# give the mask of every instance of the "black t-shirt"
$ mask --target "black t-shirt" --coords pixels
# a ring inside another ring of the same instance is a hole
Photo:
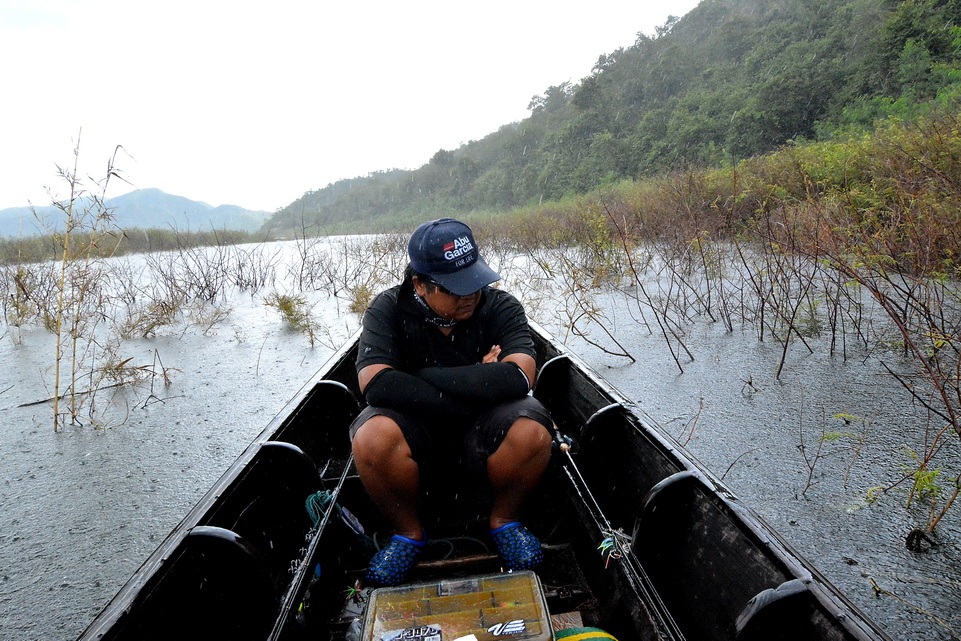
[[[408,278],[400,285],[384,291],[374,299],[364,315],[356,365],[358,373],[366,365],[385,364],[402,371],[411,372],[430,366],[452,367],[479,363],[495,344],[501,347],[500,359],[512,353],[524,353],[534,357],[535,353],[524,308],[514,296],[505,291],[488,287],[483,288],[481,299],[471,318],[454,325],[450,334],[446,336],[433,324],[426,320],[425,311],[414,298],[413,286]]]

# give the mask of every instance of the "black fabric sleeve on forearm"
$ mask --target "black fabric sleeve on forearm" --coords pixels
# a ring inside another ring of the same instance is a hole
[[[496,363],[480,363],[471,365],[454,367],[432,367],[418,370],[415,375],[437,389],[447,393],[460,400],[480,403],[504,401],[525,396],[530,388],[527,377],[518,365],[510,362],[498,362]]]
[[[372,406],[389,408],[412,413],[419,417],[427,417],[435,420],[442,417],[452,417],[464,416],[470,412],[470,407],[460,402],[453,397],[418,377],[392,368],[387,368],[377,373],[370,381],[365,390],[365,399]]]

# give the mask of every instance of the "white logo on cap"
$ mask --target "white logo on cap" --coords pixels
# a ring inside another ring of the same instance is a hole
[[[465,254],[469,254],[474,251],[474,246],[467,236],[461,236],[444,245],[444,257],[448,260],[453,260],[464,257],[455,263],[459,267],[470,263],[474,260],[473,256],[465,256]]]
[[[465,254],[473,251],[474,247],[467,236],[462,236],[443,246],[445,260],[453,260]]]

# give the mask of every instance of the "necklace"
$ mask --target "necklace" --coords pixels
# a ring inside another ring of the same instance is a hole
[[[441,316],[434,312],[423,298],[418,295],[416,291],[413,291],[413,295],[415,300],[425,313],[425,321],[442,328],[453,328],[457,323],[457,321],[453,319],[448,319]]]

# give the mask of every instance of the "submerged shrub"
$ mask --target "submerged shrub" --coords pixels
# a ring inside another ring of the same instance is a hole
[[[313,346],[316,339],[316,332],[317,322],[313,319],[305,298],[301,296],[295,296],[273,292],[265,298],[265,304],[279,312],[283,320],[297,330],[304,333],[308,336],[311,346]]]

